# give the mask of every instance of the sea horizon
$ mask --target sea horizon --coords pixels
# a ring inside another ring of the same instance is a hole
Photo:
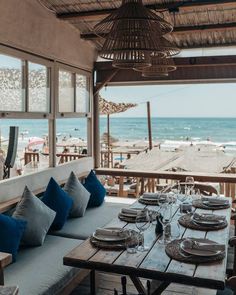
[[[187,142],[192,142],[195,144],[209,144],[213,143],[219,146],[225,146],[236,152],[236,134],[235,130],[236,122],[236,118],[230,117],[151,117],[152,135],[153,142],[164,143],[171,146],[177,146]],[[147,141],[148,137],[147,117],[121,117],[110,115],[110,135],[119,141]],[[48,133],[48,120],[35,120],[29,119],[25,120],[3,119],[0,122],[0,128],[2,139],[8,139],[9,126],[19,126],[19,139],[24,138],[25,143],[31,137],[45,137]],[[73,137],[82,139],[86,141],[87,137],[86,124],[86,118],[80,119],[75,118],[71,119],[58,119],[56,131],[59,139],[63,137]],[[105,115],[100,118],[100,135],[107,131],[107,119]]]

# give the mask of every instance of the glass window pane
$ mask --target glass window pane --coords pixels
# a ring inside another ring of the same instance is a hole
[[[80,159],[87,156],[87,150],[88,152],[87,143],[87,118],[64,118],[62,119],[57,119],[56,125],[57,127],[56,141],[57,143],[57,165],[67,162]]]
[[[0,111],[24,111],[25,105],[23,97],[24,97],[22,89],[22,61],[19,59],[11,57],[6,55],[0,54]]]
[[[29,111],[34,112],[48,112],[49,110],[49,98],[50,94],[48,74],[47,73],[47,67],[43,65],[33,63],[29,62],[28,67],[28,76],[29,98]]]
[[[89,112],[89,86],[88,79],[86,76],[78,74],[76,74],[76,112]]]
[[[5,161],[7,156],[9,145],[9,136],[10,126],[14,126],[18,127],[18,138],[16,150],[16,157],[12,168],[10,168],[10,177],[25,175],[29,173],[36,172],[48,168],[49,164],[48,132],[48,120],[40,119],[1,119],[0,122],[0,180],[2,180],[4,175],[3,170]],[[9,152],[12,150],[11,148]]]
[[[59,112],[74,112],[74,96],[73,79],[73,75],[71,72],[59,70]]]

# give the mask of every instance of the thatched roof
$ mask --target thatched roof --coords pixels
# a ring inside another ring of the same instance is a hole
[[[224,0],[220,1],[214,0],[209,1],[197,0],[158,0],[154,1],[150,0],[143,0],[143,3],[157,12],[163,14],[166,20],[173,24],[175,29],[169,37],[179,48],[186,48],[232,45],[236,45],[236,25],[235,21],[236,17],[236,1]],[[94,37],[92,39],[94,25],[107,15],[111,10],[120,6],[121,1],[100,0],[98,1],[72,0],[39,0],[43,5],[55,12],[58,17],[69,22],[79,29],[82,34],[87,34],[87,39],[91,39],[97,46],[101,45],[101,40]]]

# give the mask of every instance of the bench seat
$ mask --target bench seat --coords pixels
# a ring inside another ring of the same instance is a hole
[[[57,231],[50,232],[49,234],[64,237],[71,238],[83,240],[87,239],[98,227],[104,227],[108,223],[115,217],[116,217],[122,208],[130,206],[128,204],[118,203],[104,202],[101,206],[93,208],[87,208],[84,216],[80,218],[74,218],[68,219],[66,223],[61,230]]]
[[[63,265],[63,256],[67,254],[71,250],[84,241],[66,238],[48,235],[43,245],[39,247],[33,247],[21,249],[17,256],[17,261],[4,269],[5,286],[17,285],[19,288],[19,295],[55,295],[71,280],[77,275],[80,270]]]

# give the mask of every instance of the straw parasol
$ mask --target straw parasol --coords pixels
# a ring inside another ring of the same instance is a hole
[[[137,104],[131,103],[116,103],[109,101],[106,100],[100,96],[99,97],[99,106],[100,114],[102,115],[106,115],[107,117],[107,144],[108,154],[108,158],[109,160],[110,148],[110,138],[111,140],[110,133],[110,115],[112,114],[124,112],[129,109],[137,106]],[[109,168],[110,162],[108,159],[108,166]]]

